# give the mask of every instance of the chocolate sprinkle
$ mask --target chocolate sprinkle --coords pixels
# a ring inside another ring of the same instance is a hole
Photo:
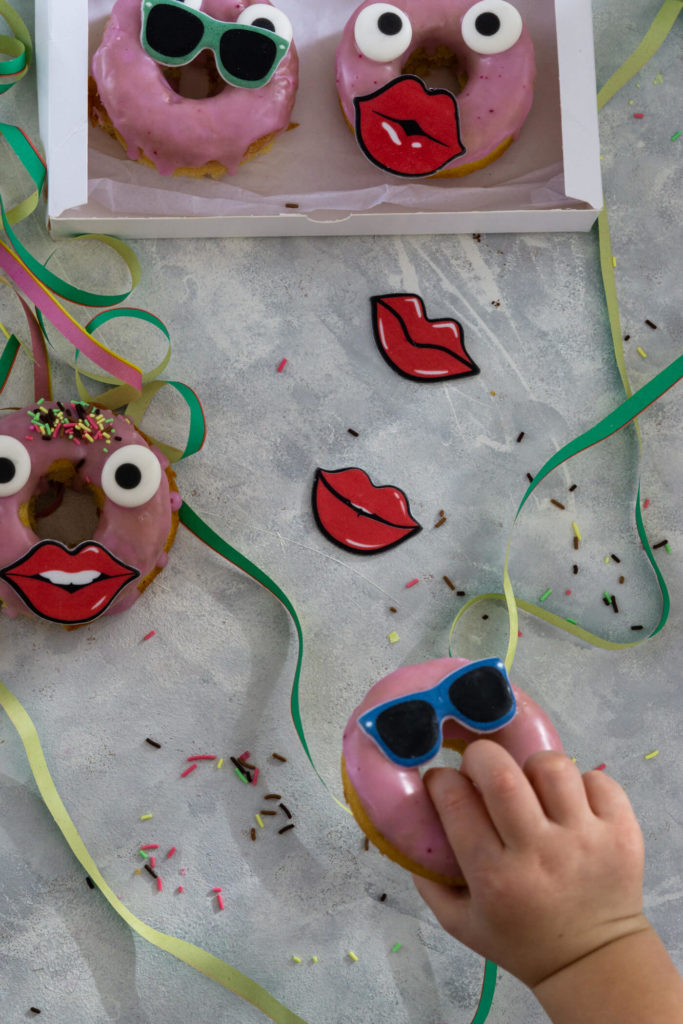
[[[355,437],[359,437],[359,433],[355,430],[351,428],[348,428],[348,433]]]
[[[575,536],[573,542],[575,551],[579,549],[579,538]]]
[[[393,606],[390,606],[389,610],[393,613],[397,613],[397,608]]]
[[[611,602],[615,613],[618,613],[619,611],[616,600],[615,595],[611,595]]]
[[[272,753],[272,757],[282,762],[286,762],[288,758],[286,758],[281,755],[277,753]]]
[[[632,625],[630,630],[636,631],[643,630],[644,626],[642,625]]]
[[[572,484],[568,489],[571,493],[572,492],[576,489],[577,489],[577,485],[576,484]]]
[[[280,807],[287,816],[287,817],[291,819],[292,815],[288,808],[282,803],[280,803]]]
[[[516,440],[519,444],[525,435],[525,431],[521,431]]]
[[[650,320],[649,319],[645,319],[644,323],[653,329],[657,329],[657,325]]]
[[[387,898],[387,894],[385,893],[384,893],[380,896],[379,900],[380,902],[384,902]]]
[[[466,592],[463,590],[460,590],[456,591],[456,596],[466,596]]]
[[[527,472],[526,476],[530,483],[532,483],[534,478],[533,477],[530,473]]]
[[[146,740],[147,743],[156,748],[159,749],[161,748],[161,744],[155,741],[148,737]]]
[[[369,838],[366,836],[364,839],[364,848],[367,852],[369,849]]]
[[[270,816],[274,816],[278,813],[275,811],[263,809],[259,812],[261,815]]]
[[[451,590],[455,590],[455,586],[454,585],[448,576],[444,575],[443,579],[449,587]]]
[[[150,865],[146,863],[144,866],[145,871],[146,869],[155,879],[159,878],[157,873]]]
[[[294,824],[288,824],[279,830],[278,834],[282,834],[294,828]]]
[[[607,597],[603,595],[603,599],[602,597],[603,603],[607,606],[608,606],[612,603],[611,602]]]
[[[297,209],[299,208],[299,203],[288,202],[284,204],[286,208]]]
[[[30,1007],[30,1012],[37,1015],[41,1013],[41,1010],[35,1007]]]
[[[574,564],[573,567],[573,574],[578,574],[579,570],[579,569],[578,565]]]
[[[436,522],[434,528],[440,528],[447,520],[446,516],[442,516],[439,520],[440,521]]]
[[[252,827],[251,830],[251,840],[254,841],[256,840],[256,829]]]
[[[653,550],[665,546],[669,543],[666,539],[652,545]]]
[[[281,799],[281,795],[280,794],[270,793],[272,794],[268,794],[263,798],[267,800],[272,800],[274,799],[279,801]]]
[[[483,620],[487,620],[489,616],[487,615],[489,614],[486,614],[482,615],[482,617]]]
[[[550,499],[551,503],[557,507],[563,510],[565,509],[565,505],[564,505],[555,499]]]
[[[90,889],[95,889],[95,885],[90,877],[86,876],[86,881]]]
[[[622,584],[625,582],[625,578],[624,576],[620,576],[619,579],[619,583]]]
[[[618,563],[620,563],[621,559],[613,553],[609,556],[613,559],[612,560]]]

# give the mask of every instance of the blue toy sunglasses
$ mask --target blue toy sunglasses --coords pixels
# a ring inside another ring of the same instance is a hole
[[[432,759],[441,748],[443,722],[452,719],[480,734],[487,734],[500,729],[511,721],[516,712],[516,700],[503,662],[497,658],[490,658],[471,663],[450,673],[430,689],[402,696],[374,707],[359,717],[358,724],[390,760],[405,767],[415,767]]]

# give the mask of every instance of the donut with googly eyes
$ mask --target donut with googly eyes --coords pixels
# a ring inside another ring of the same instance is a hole
[[[192,176],[235,174],[241,164],[269,146],[289,125],[298,86],[298,58],[289,17],[271,3],[246,0],[116,0],[99,46],[93,57],[89,101],[90,119],[120,141],[130,159],[153,165],[163,175],[180,174]]]
[[[533,44],[516,7],[507,0],[396,0],[395,4],[365,0],[346,23],[336,54],[336,77],[338,94],[343,113],[366,157],[380,169],[401,177],[464,176],[499,158],[519,134],[532,105],[535,68]],[[459,92],[429,86],[424,79],[432,70],[447,66],[460,86]]]
[[[345,798],[355,818],[371,842],[385,855],[413,873],[453,886],[465,885],[463,875],[420,773],[443,746],[463,752],[468,743],[485,736],[502,745],[522,767],[532,753],[546,749],[562,751],[561,739],[547,715],[530,696],[510,682],[503,663],[494,657],[473,663],[461,658],[443,658],[400,668],[376,682],[350,716],[343,735],[342,772]]]
[[[82,402],[66,403],[47,401],[13,412],[0,420],[0,606],[11,617],[25,613],[72,628],[129,608],[152,579],[165,565],[177,528],[181,501],[168,460],[137,430],[130,419]],[[91,536],[71,544],[38,536],[39,519],[52,513],[67,491],[90,493],[95,503],[97,522]]]

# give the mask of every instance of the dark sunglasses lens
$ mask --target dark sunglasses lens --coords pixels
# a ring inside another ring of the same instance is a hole
[[[508,682],[499,670],[491,666],[483,666],[469,671],[455,681],[449,689],[449,697],[454,708],[468,718],[476,722],[487,723],[493,722],[501,718],[511,710],[513,703],[513,696]]]
[[[168,58],[181,58],[191,53],[200,42],[204,31],[202,22],[194,13],[162,3],[152,8],[149,12],[146,24],[146,42],[154,51]]]
[[[233,29],[224,33],[220,45],[220,57],[225,70],[236,79],[247,82],[256,82],[266,77],[270,72],[277,57],[277,49],[273,40],[259,33],[244,29]]]
[[[436,714],[430,705],[422,700],[417,699],[400,703],[381,712],[376,720],[376,728],[386,747],[399,757],[406,759],[424,757],[439,743],[439,729]]]

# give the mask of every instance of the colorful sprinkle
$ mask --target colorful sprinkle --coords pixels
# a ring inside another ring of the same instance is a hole
[[[402,944],[399,942],[400,943],[396,943],[391,949],[392,954],[393,953],[397,952],[402,948]]]
[[[201,754],[199,755],[193,755],[188,757],[186,761],[191,762],[202,760],[216,760],[216,755]]]
[[[574,531],[575,537],[579,540],[577,541],[581,541],[582,537],[577,524],[576,522],[572,522],[572,527]]]
[[[317,956],[312,956],[311,958],[311,962],[314,963],[318,963],[319,961]]]
[[[672,135],[670,140],[672,141],[676,141],[677,139],[681,137],[681,130],[677,131]]]
[[[174,845],[168,852],[166,857],[170,859],[174,855],[176,851],[176,847]]]
[[[538,599],[542,602],[543,602],[549,597],[552,592],[552,588],[548,588],[544,594]]]
[[[348,951],[348,956],[352,961],[357,962],[359,958],[358,957],[353,951]]]
[[[216,767],[217,770],[222,768],[224,762],[224,758],[220,758],[217,762]]]
[[[140,851],[159,849],[159,844],[147,844],[140,847]]]
[[[264,828],[264,824],[261,818],[257,813],[255,816],[256,821],[260,828]]]
[[[419,580],[418,578],[414,578],[405,585],[406,588],[410,588],[417,584],[418,584]]]
[[[302,962],[301,958],[295,955],[293,955],[292,958],[293,962],[297,963],[301,963]]]
[[[393,631],[388,634],[388,639],[391,644],[395,643],[399,641],[400,637],[398,633]]]
[[[602,771],[606,769],[606,763],[601,763],[601,764],[597,766],[594,770],[598,771]]]
[[[193,764],[181,773],[181,778],[185,777],[195,770],[197,767],[196,763],[194,764]]]
[[[277,369],[277,372],[280,373],[282,372],[287,362],[287,358],[283,358]]]
[[[177,888],[177,892],[181,895],[184,891],[184,887],[181,885],[180,884]]]
[[[637,351],[640,356],[645,359],[647,358],[647,354],[641,347],[637,347]]]
[[[152,819],[153,815],[150,813],[146,813],[148,814],[141,815],[139,820],[144,821]]]
[[[657,756],[658,756],[660,750],[656,749],[645,755],[643,757],[647,760],[652,759]]]
[[[577,625],[577,620],[576,620],[572,618],[566,618],[565,622],[566,621],[569,623],[573,625]]]
[[[252,780],[252,785],[256,785],[257,783],[258,778],[259,774],[259,770],[257,766],[255,769],[254,767],[254,774]]]
[[[162,878],[159,876],[156,881],[157,881],[157,889],[158,893],[163,891],[163,887]]]
[[[219,890],[216,895],[216,898],[219,910],[224,911],[225,907],[223,898]]]
[[[238,767],[235,767],[235,772],[240,779],[246,784],[249,784],[249,780],[246,777],[240,770]]]
[[[644,118],[644,114],[642,113],[638,113],[634,112],[633,117],[636,119],[640,119]]]
[[[143,642],[146,641],[152,637],[156,635],[156,630],[151,630],[148,634],[143,637]]]

